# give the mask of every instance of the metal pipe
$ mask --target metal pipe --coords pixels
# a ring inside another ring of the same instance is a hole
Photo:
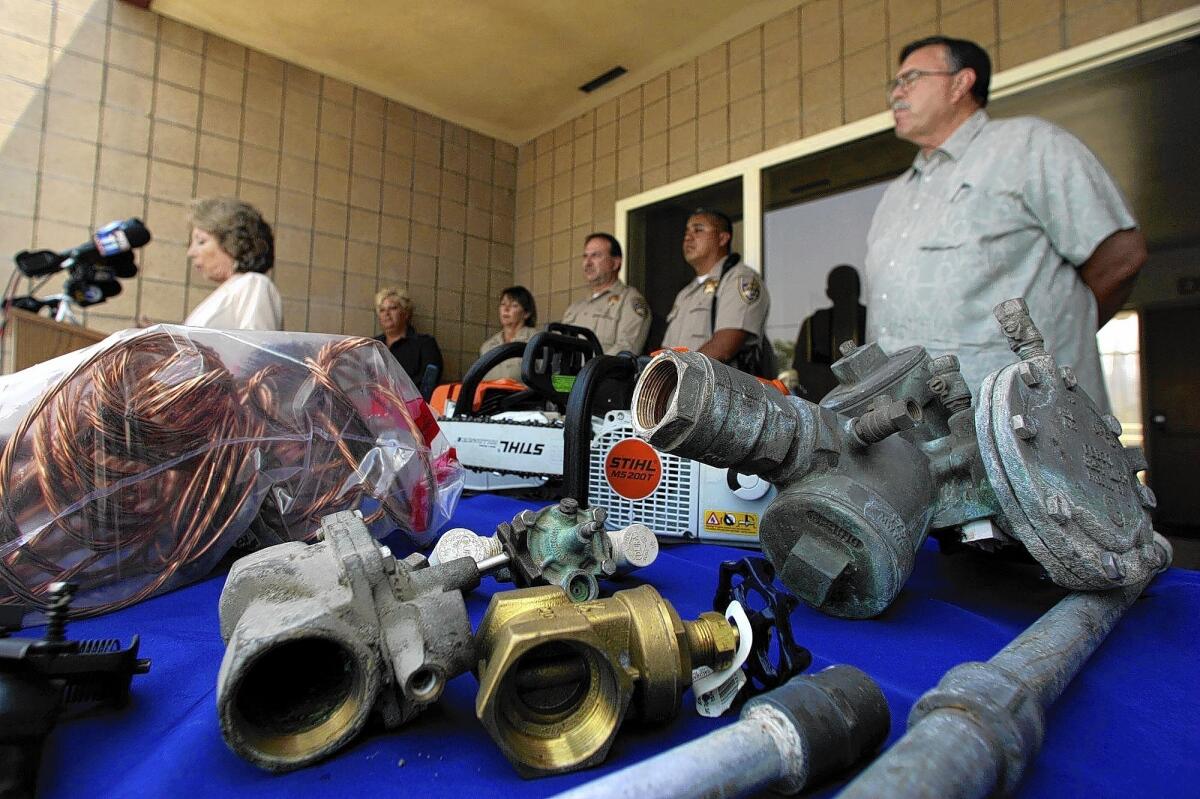
[[[917,700],[909,716],[907,733],[841,793],[842,799],[873,797],[979,797],[1011,793],[1041,746],[1044,736],[1044,711],[1056,699],[1154,576],[1141,583],[1104,592],[1077,592],[1068,595],[986,663],[971,662],[958,665],[946,673],[937,686]],[[1171,546],[1156,532],[1153,539],[1162,559],[1156,573],[1170,565]]]
[[[799,480],[823,462],[817,450],[832,447],[838,420],[834,413],[802,400],[793,401],[754,378],[696,352],[677,353],[668,350],[655,357],[642,373],[634,390],[631,411],[636,434],[660,450],[720,467],[734,468],[741,473],[759,475],[774,483]]]
[[[799,675],[778,689],[748,702],[737,722],[647,760],[560,794],[556,799],[666,799],[670,797],[743,797],[767,787],[791,795],[874,752],[886,737],[890,722],[887,705],[877,685],[863,671],[839,664],[814,675]]]
[[[500,553],[478,561],[477,566],[480,573],[489,573],[497,569],[505,567],[509,564],[511,560],[510,556],[504,553]]]

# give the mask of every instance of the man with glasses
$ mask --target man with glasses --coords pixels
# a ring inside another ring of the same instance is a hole
[[[682,347],[699,352],[747,372],[774,377],[773,356],[765,336],[765,322],[770,302],[766,289],[757,273],[740,261],[740,254],[731,253],[732,222],[723,212],[701,208],[693,212],[686,224],[682,246],[684,259],[695,270],[696,278],[681,289],[667,318],[668,323],[662,343],[663,348]]]
[[[987,54],[973,42],[936,36],[909,43],[901,53],[899,70],[887,88],[897,136],[921,148],[911,167],[888,187],[876,211],[868,235],[866,267],[868,317],[867,336],[888,351],[915,344],[925,345],[933,355],[957,353],[968,385],[976,392],[986,374],[1014,360],[991,315],[992,306],[1007,298],[1024,297],[1058,364],[1073,366],[1081,384],[1102,408],[1107,406],[1095,336],[1098,328],[1120,310],[1146,257],[1145,242],[1117,186],[1093,154],[1075,137],[1047,121],[1026,117],[992,121],[986,112],[991,66]]]

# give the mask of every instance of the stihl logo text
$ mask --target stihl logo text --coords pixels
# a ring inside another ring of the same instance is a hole
[[[508,453],[538,456],[542,455],[544,451],[545,445],[540,443],[500,441],[500,451],[504,453]]]

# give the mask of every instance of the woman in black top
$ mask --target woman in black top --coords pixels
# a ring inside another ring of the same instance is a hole
[[[418,333],[412,325],[413,303],[404,290],[397,287],[385,287],[376,293],[375,303],[379,320],[383,333],[375,338],[385,344],[419,389],[424,397],[428,399],[437,383],[443,368],[443,358],[434,336]]]

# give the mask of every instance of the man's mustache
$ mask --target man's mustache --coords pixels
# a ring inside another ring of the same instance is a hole
[[[904,100],[896,100],[891,103],[891,111],[905,110],[909,110],[910,108],[909,104]]]

